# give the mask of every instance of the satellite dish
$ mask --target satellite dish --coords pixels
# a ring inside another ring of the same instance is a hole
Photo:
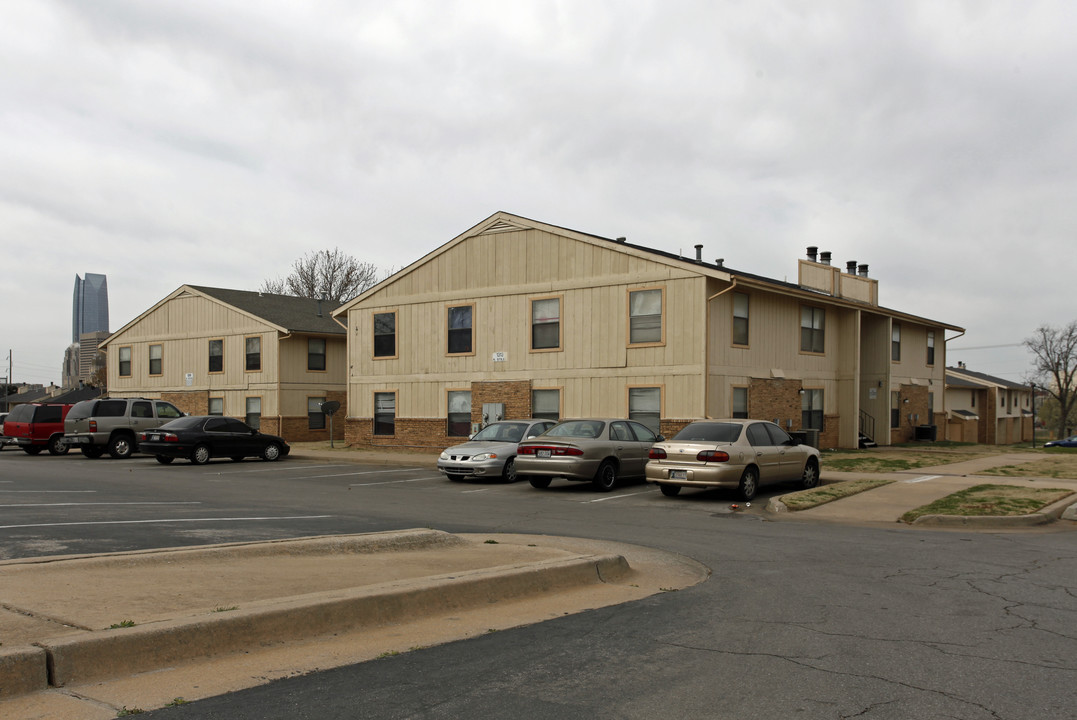
[[[320,404],[320,408],[324,414],[331,416],[340,409],[340,402],[336,401],[327,401]]]

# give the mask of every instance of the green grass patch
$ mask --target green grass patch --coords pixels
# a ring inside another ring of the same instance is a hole
[[[904,514],[900,520],[910,523],[925,515],[974,516],[1017,516],[1031,514],[1072,494],[1071,490],[1065,489],[983,484],[975,486],[952,494]]]
[[[795,511],[804,510],[836,500],[847,497],[894,482],[892,479],[873,478],[826,484],[812,489],[800,491],[784,495],[780,499],[790,510]]]

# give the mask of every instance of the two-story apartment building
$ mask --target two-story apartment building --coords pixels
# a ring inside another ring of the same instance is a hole
[[[189,414],[214,414],[238,417],[264,432],[280,435],[291,441],[329,439],[329,424],[319,405],[331,399],[342,403],[333,428],[334,435],[342,439],[346,397],[346,330],[329,315],[332,307],[318,300],[257,292],[184,285],[118,330],[101,345],[108,353],[108,390],[111,397],[142,397],[166,399]]]
[[[1033,400],[1031,387],[968,369],[963,362],[956,366],[946,368],[946,404],[949,414],[946,430],[946,438],[953,441],[1000,445],[1030,442],[1033,437]]]
[[[349,329],[347,440],[354,444],[437,449],[466,435],[479,423],[499,417],[631,416],[670,436],[690,420],[708,417],[771,418],[790,430],[805,430],[824,447],[856,448],[863,433],[883,445],[913,439],[917,428],[944,421],[945,332],[961,328],[879,306],[877,282],[855,263],[844,273],[813,248],[798,264],[798,283],[779,281],[703,260],[700,245],[694,257],[685,257],[498,212],[333,312]]]

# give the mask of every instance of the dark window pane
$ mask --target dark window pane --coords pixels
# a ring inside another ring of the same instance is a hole
[[[209,340],[208,372],[223,372],[223,340]]]
[[[460,307],[450,307],[448,311],[448,353],[452,354],[459,353],[472,353],[472,309],[469,305]]]
[[[395,337],[395,313],[379,313],[374,315],[374,357],[392,357],[396,356]]]

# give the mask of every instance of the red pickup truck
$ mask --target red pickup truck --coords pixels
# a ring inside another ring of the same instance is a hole
[[[64,441],[64,420],[72,405],[68,404],[29,403],[20,405],[12,409],[4,420],[2,441],[6,444],[16,445],[29,454],[36,455],[47,449],[51,455],[67,454],[69,447]]]

